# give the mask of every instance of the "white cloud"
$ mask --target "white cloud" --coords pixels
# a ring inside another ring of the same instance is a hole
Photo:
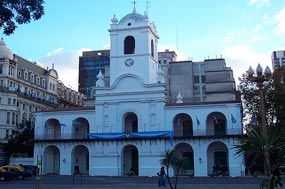
[[[255,27],[253,31],[253,33],[257,33],[259,30],[260,32],[260,30],[262,27],[262,25],[258,23]]]
[[[264,14],[262,18],[265,22],[268,18],[268,15],[266,14]]]
[[[250,4],[254,4],[258,6],[267,5],[268,5],[270,0],[250,0],[249,2]]]
[[[249,66],[252,66],[253,70],[257,67],[258,63],[260,63],[264,70],[267,65],[271,68],[271,51],[260,53],[254,52],[251,46],[245,45],[237,45],[231,47],[225,48],[222,52],[223,56],[226,60],[227,66],[231,67],[234,73],[234,76],[237,83],[239,77],[248,70]]]
[[[104,45],[103,49],[106,50],[110,49],[110,40],[108,43]]]
[[[277,33],[280,35],[284,35],[285,33],[285,9],[284,7],[281,11],[274,16],[275,20],[277,24]]]
[[[226,35],[224,39],[225,42],[229,43],[235,40],[241,36],[242,36],[247,32],[243,29],[239,29],[241,30],[232,31],[234,30],[228,32],[227,34],[226,32]]]
[[[63,48],[58,48],[56,49],[55,49],[52,51],[48,53],[47,54],[48,57],[52,55],[53,54],[57,54],[64,50]]]
[[[253,36],[251,40],[251,41],[255,43],[258,42],[262,41],[263,39],[264,38],[260,35],[255,35],[257,36]]]
[[[48,53],[46,57],[41,58],[39,61],[40,63],[45,65],[49,65],[50,69],[51,68],[53,63],[54,65],[55,70],[57,70],[59,78],[66,86],[70,87],[74,90],[78,91],[78,72],[79,56],[81,56],[83,51],[88,51],[91,49],[81,48],[83,49],[73,50],[66,50],[62,48],[58,48]]]

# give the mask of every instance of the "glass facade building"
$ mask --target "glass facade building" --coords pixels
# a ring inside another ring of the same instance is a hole
[[[283,67],[284,69],[285,65],[285,51],[283,50],[281,51],[273,51],[271,57],[272,63],[273,73],[275,70],[276,69],[280,67],[282,68]]]
[[[89,99],[91,96],[92,87],[95,87],[97,78],[97,76],[101,69],[102,74],[105,74],[105,67],[106,65],[110,65],[110,51],[108,50],[100,50],[98,51],[89,51],[83,52],[82,56],[79,57],[79,86],[78,90],[79,92],[85,94]]]

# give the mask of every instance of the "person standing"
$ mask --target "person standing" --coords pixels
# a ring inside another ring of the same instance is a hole
[[[163,165],[160,169],[160,170],[157,174],[159,177],[159,182],[158,183],[159,187],[164,186],[162,187],[166,187],[165,180],[165,174],[166,176],[165,172],[164,167]]]
[[[135,175],[135,171],[134,171],[133,167],[131,167],[129,173],[127,174],[131,177]]]
[[[281,174],[280,169],[278,165],[277,164],[272,168],[274,168],[272,173],[272,177],[274,178],[272,178],[275,184],[275,186],[276,188],[278,184],[281,188],[283,185],[281,182],[281,176],[280,178]]]

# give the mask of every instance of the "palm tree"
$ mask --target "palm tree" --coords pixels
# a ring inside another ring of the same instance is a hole
[[[239,138],[239,143],[234,145],[233,144],[233,149],[235,149],[235,155],[239,156],[241,155],[245,155],[245,158],[250,157],[252,157],[254,162],[259,159],[261,159],[264,163],[264,170],[270,170],[270,162],[266,162],[266,158],[265,155],[267,154],[271,156],[276,162],[279,158],[275,155],[278,154],[282,153],[284,148],[285,148],[285,144],[284,137],[280,135],[278,131],[275,127],[271,126],[267,128],[267,134],[266,136],[262,135],[262,134],[259,127],[249,129],[246,134]]]
[[[177,188],[178,178],[178,174],[187,162],[187,160],[182,158],[178,158],[178,157],[174,150],[169,150],[162,154],[162,158],[163,157],[160,161],[161,165],[165,166],[166,168],[166,175],[169,185],[171,189],[175,189]],[[174,169],[176,173],[175,176],[175,182],[174,187],[171,183],[169,176],[169,168],[173,168],[173,171]]]

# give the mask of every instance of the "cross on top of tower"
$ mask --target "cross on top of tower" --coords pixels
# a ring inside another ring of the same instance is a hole
[[[133,10],[134,14],[136,12],[136,8],[135,7],[136,1],[134,0],[132,4],[134,5]]]
[[[146,11],[147,15],[150,7],[149,5],[151,3],[147,0],[146,3]]]

